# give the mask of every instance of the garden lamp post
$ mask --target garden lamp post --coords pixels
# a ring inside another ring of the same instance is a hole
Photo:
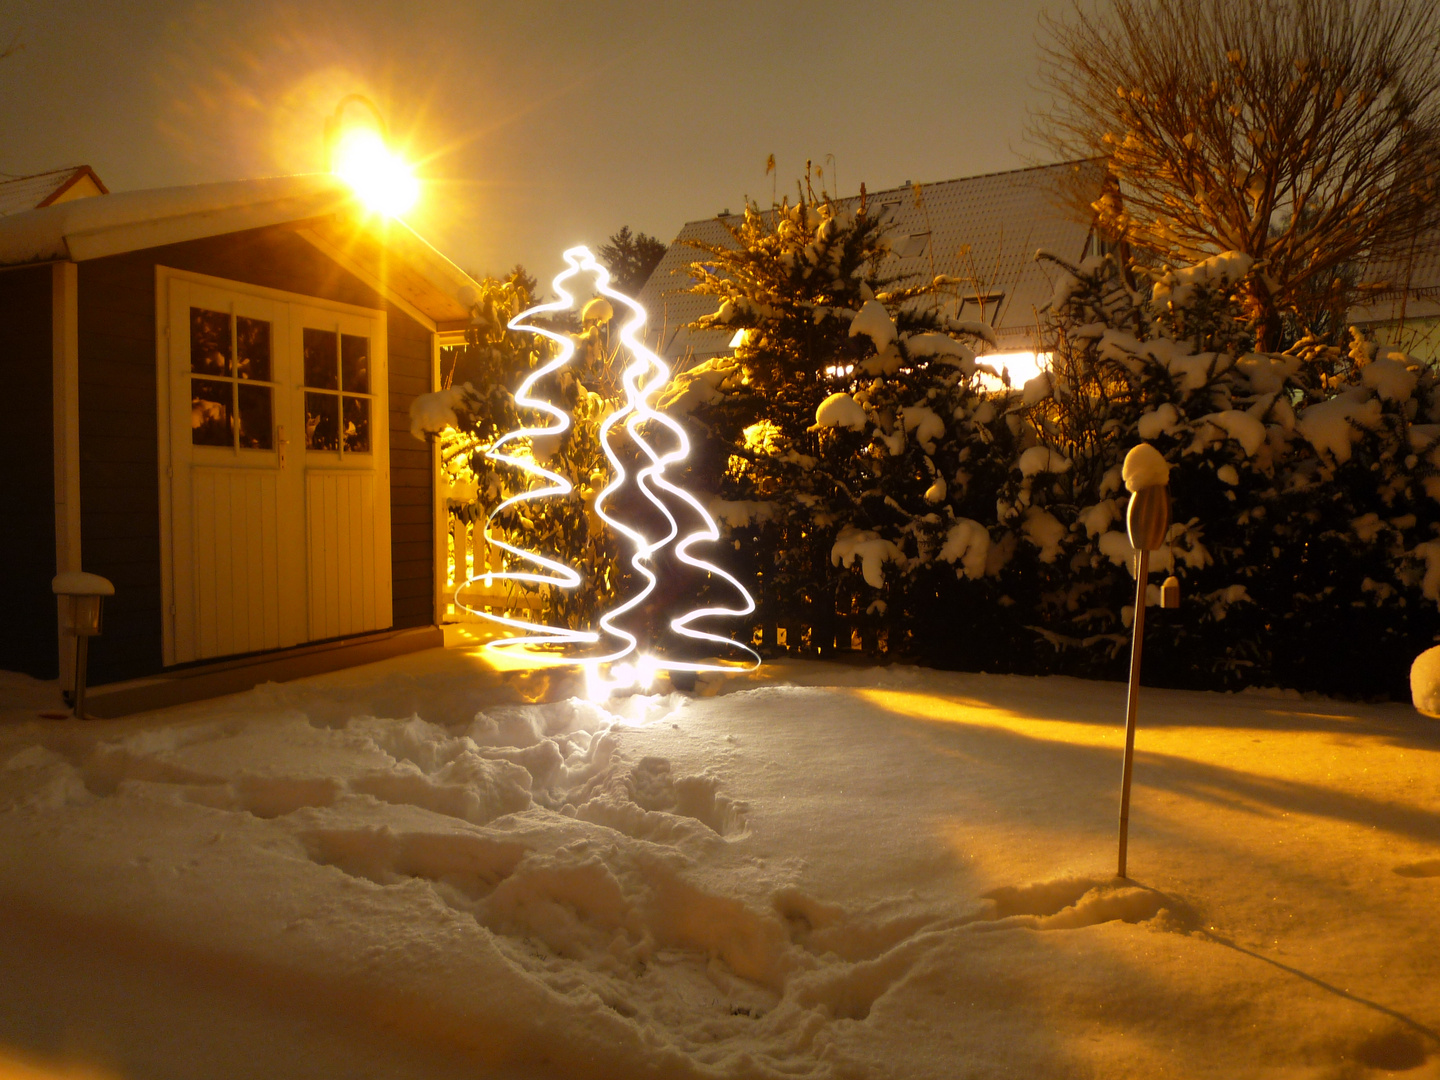
[[[1132,644],[1127,702],[1126,734],[1119,819],[1118,876],[1125,879],[1127,868],[1128,821],[1149,568],[1149,553],[1163,545],[1170,526],[1171,512],[1168,485],[1168,463],[1151,445],[1142,442],[1128,453],[1123,466],[1125,485],[1132,493],[1127,514],[1127,529],[1130,542],[1135,551],[1136,596],[1132,624]],[[1178,600],[1178,581],[1173,592]]]
[[[368,98],[359,94],[351,94],[341,99],[333,113],[324,120],[324,148],[326,169],[347,183],[357,196],[370,210],[388,217],[397,217],[414,206],[419,194],[419,184],[410,167],[390,146],[387,129],[378,107]],[[344,117],[347,109],[351,104],[361,106],[371,114],[372,123],[347,124]]]
[[[61,630],[76,637],[75,681],[73,691],[74,714],[77,719],[85,719],[84,704],[89,637],[100,635],[102,629],[103,597],[114,595],[114,586],[109,580],[98,575],[76,571],[60,573],[52,581],[52,591],[63,600],[60,606]]]
[[[370,112],[380,139],[388,144],[388,135],[382,114],[373,101],[363,95],[352,93],[342,98],[331,115],[325,118],[324,129],[325,166],[327,171],[335,172],[337,163],[336,153],[344,123],[344,114],[348,106],[354,104],[362,106]]]

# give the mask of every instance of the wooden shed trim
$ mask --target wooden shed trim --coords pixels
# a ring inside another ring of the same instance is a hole
[[[300,228],[295,230],[298,235],[328,258],[335,262],[403,311],[422,326],[433,333],[436,331],[436,322],[403,296],[379,275],[372,272],[338,246],[323,238],[316,230],[309,228]]]

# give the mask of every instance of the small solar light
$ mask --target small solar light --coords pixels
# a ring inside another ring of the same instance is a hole
[[[98,575],[76,571],[58,574],[52,581],[52,591],[63,598],[60,608],[61,631],[76,637],[75,682],[73,692],[74,714],[77,719],[84,719],[84,701],[89,638],[101,635],[103,622],[103,597],[114,595],[114,586],[109,580]]]
[[[1165,609],[1178,609],[1180,602],[1180,584],[1178,578],[1172,575],[1166,578],[1161,587],[1161,607]]]

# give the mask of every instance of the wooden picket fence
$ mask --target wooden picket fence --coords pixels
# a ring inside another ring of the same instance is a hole
[[[449,522],[447,573],[443,600],[444,621],[454,623],[483,621],[479,616],[455,604],[455,591],[470,578],[478,578],[466,587],[461,599],[471,608],[535,621],[539,619],[541,602],[538,592],[521,588],[516,582],[505,580],[485,580],[485,573],[500,570],[502,552],[484,541],[484,521],[470,522],[451,514]]]

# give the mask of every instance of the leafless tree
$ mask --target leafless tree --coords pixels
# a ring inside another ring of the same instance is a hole
[[[1440,224],[1440,2],[1429,0],[1074,0],[1067,15],[1043,20],[1043,80],[1052,97],[1048,107],[1032,114],[1031,137],[1064,159],[1101,160],[1110,176],[1101,195],[1077,182],[1070,196],[1113,238],[1179,263],[1229,249],[1246,253],[1262,266],[1248,294],[1262,349],[1277,347],[1283,312],[1318,303],[1334,310],[1368,289],[1404,283],[1357,283],[1355,269],[1393,257]]]

